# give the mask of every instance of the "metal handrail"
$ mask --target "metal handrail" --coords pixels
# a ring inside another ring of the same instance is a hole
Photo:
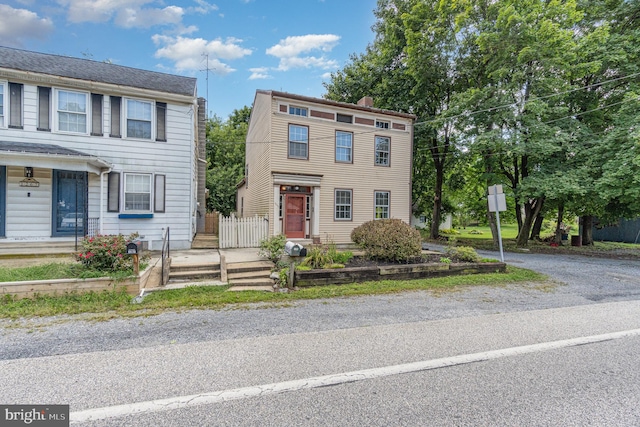
[[[161,285],[164,286],[165,284],[165,260],[170,257],[170,227],[167,227],[164,233],[163,238],[162,248],[161,261]]]

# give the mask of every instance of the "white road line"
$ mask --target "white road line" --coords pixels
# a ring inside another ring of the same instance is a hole
[[[624,331],[548,342],[476,353],[404,364],[288,381],[185,396],[180,396],[163,399],[78,411],[70,414],[71,424],[94,420],[172,410],[201,405],[212,404],[228,401],[315,388],[335,385],[389,376],[435,369],[501,358],[595,343],[640,335],[640,329]]]

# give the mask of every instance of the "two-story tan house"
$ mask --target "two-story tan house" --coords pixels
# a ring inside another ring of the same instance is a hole
[[[256,91],[247,137],[245,177],[238,188],[237,211],[240,217],[259,215],[268,216],[270,235],[284,234],[290,239],[311,239],[315,242],[346,244],[351,243],[350,234],[354,228],[372,219],[399,218],[409,224],[411,216],[411,198],[413,115],[374,108],[372,98],[365,97],[356,105],[274,91]]]

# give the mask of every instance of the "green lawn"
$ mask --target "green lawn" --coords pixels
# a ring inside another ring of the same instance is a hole
[[[271,303],[280,305],[299,300],[397,293],[406,291],[427,290],[438,292],[443,292],[455,290],[462,286],[502,286],[513,283],[545,283],[546,277],[529,270],[508,266],[506,273],[479,274],[415,280],[391,281],[382,281],[304,288],[288,293],[274,293],[258,291],[227,292],[227,286],[204,286],[154,292],[145,298],[138,304],[132,304],[133,297],[122,292],[107,292],[78,294],[72,293],[59,296],[39,296],[32,299],[13,300],[10,296],[0,297],[0,318],[9,318],[13,319],[43,316],[68,315],[84,313],[90,313],[93,320],[100,320],[125,316],[146,316],[158,314],[168,310],[177,311],[192,309],[218,309],[234,307],[244,307],[250,303]]]
[[[487,226],[479,226],[477,227],[468,227],[465,229],[456,229],[459,234],[454,235],[456,238],[480,240],[485,239],[491,240],[492,238],[491,229]],[[517,224],[501,224],[501,234],[503,239],[516,239],[518,230],[517,228]]]

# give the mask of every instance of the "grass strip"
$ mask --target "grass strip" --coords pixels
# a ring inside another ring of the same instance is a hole
[[[160,291],[150,294],[139,304],[131,304],[132,297],[121,291],[110,291],[83,293],[68,293],[58,296],[37,296],[31,299],[14,300],[10,295],[0,299],[0,318],[7,318],[11,319],[87,313],[101,315],[95,317],[100,319],[119,317],[147,316],[169,311],[178,311],[192,309],[218,309],[238,307],[253,303],[285,303],[290,301],[366,295],[378,295],[420,290],[440,290],[455,289],[462,286],[502,286],[513,283],[529,283],[544,282],[547,276],[525,269],[509,266],[506,273],[479,274],[410,280],[389,280],[305,288],[290,293],[272,293],[261,291],[228,292],[226,286],[194,286],[181,289]]]

